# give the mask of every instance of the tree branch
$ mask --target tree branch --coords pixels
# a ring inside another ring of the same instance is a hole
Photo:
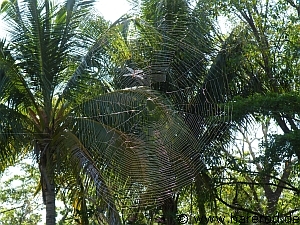
[[[218,200],[225,205],[231,208],[236,210],[240,210],[251,214],[256,215],[260,217],[263,217],[264,215],[257,212],[253,211],[249,209],[246,209],[242,207],[235,205],[230,204],[225,201],[220,197],[216,195],[216,199]]]
[[[24,205],[20,206],[9,209],[1,211],[0,210],[0,214],[1,214],[11,211],[16,210],[16,209],[24,207]]]

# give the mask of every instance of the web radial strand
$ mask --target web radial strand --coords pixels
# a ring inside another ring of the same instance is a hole
[[[101,184],[105,183],[105,187],[110,193],[108,201],[113,202],[121,207],[148,207],[161,204],[179,190],[193,181],[197,173],[202,171],[210,160],[221,140],[225,139],[230,125],[231,107],[227,103],[229,99],[229,82],[223,65],[213,60],[218,58],[217,49],[212,49],[203,36],[195,41],[195,37],[201,36],[201,30],[193,29],[191,24],[183,23],[175,28],[167,25],[173,21],[165,21],[158,29],[144,23],[145,29],[139,29],[133,26],[127,37],[127,46],[130,52],[130,57],[120,62],[115,62],[111,74],[115,91],[98,97],[83,104],[77,117],[78,136],[87,150],[94,160],[93,166],[99,170],[91,170],[95,179],[98,172],[102,182],[95,181],[96,188],[101,193]]]

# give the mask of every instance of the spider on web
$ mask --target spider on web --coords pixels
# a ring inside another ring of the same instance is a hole
[[[150,85],[150,81],[147,79],[147,75],[143,72],[145,71],[143,70],[138,69],[136,70],[129,67],[126,67],[126,69],[131,73],[127,73],[122,76],[125,77],[131,77],[136,80],[139,84],[139,85],[144,86],[148,86]]]
[[[126,67],[126,68],[130,73],[125,74],[122,76],[130,76],[134,78],[137,78],[144,79],[144,77],[145,75],[143,70],[135,70],[129,67]]]

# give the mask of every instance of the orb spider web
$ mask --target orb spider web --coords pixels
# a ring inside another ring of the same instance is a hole
[[[113,63],[109,73],[111,85],[114,91],[99,96],[81,105],[75,126],[80,131],[78,135],[84,146],[93,158],[93,164],[89,160],[89,156],[79,151],[76,154],[94,182],[98,194],[107,202],[116,204],[119,208],[138,207],[148,207],[160,205],[167,199],[184,187],[192,183],[198,173],[202,171],[222,141],[228,138],[232,109],[230,104],[229,83],[231,78],[227,76],[225,69],[226,56],[235,49],[224,46],[213,47],[203,35],[204,31],[192,26],[194,21],[188,21],[178,22],[175,27],[173,21],[168,21],[165,16],[158,27],[141,20],[130,19],[125,33],[120,34],[127,46],[118,51],[126,51],[130,56]]]

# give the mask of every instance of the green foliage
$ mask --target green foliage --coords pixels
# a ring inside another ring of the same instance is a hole
[[[33,190],[35,190],[36,186],[39,181],[39,175],[37,169],[25,162],[21,162],[13,167],[8,168],[8,170],[3,174],[1,178],[0,189],[0,216],[1,224],[6,225],[12,224],[21,225],[27,225],[36,224],[41,222],[42,216],[41,212],[43,208],[41,201],[39,201],[40,196],[35,196]]]
[[[238,96],[234,98],[233,106],[235,110],[233,112],[233,120],[239,121],[246,115],[253,115],[255,118],[257,114],[258,115],[271,116],[277,113],[279,113],[298,116],[300,107],[299,103],[300,97],[298,92],[288,92],[286,93],[273,93],[261,94],[257,93],[245,98]]]
[[[295,30],[298,26],[296,6],[292,1],[214,1],[218,10],[218,15],[224,15],[233,22],[234,28],[231,34],[238,39],[240,44],[239,49],[241,54],[232,54],[228,61],[226,71],[230,72],[233,76],[228,97],[232,99],[233,110],[231,116],[234,123],[233,130],[238,131],[231,134],[234,145],[221,149],[222,159],[209,171],[218,179],[214,180],[216,187],[216,197],[219,201],[219,210],[234,215],[273,215],[276,211],[282,216],[291,214],[298,216],[299,212],[297,207],[292,210],[299,200],[298,195],[298,178],[294,176],[298,171],[299,144],[297,140],[299,136],[299,67],[298,46],[299,42],[295,43]],[[257,128],[256,124],[261,124],[261,128]],[[290,3],[295,9],[289,8]]]

